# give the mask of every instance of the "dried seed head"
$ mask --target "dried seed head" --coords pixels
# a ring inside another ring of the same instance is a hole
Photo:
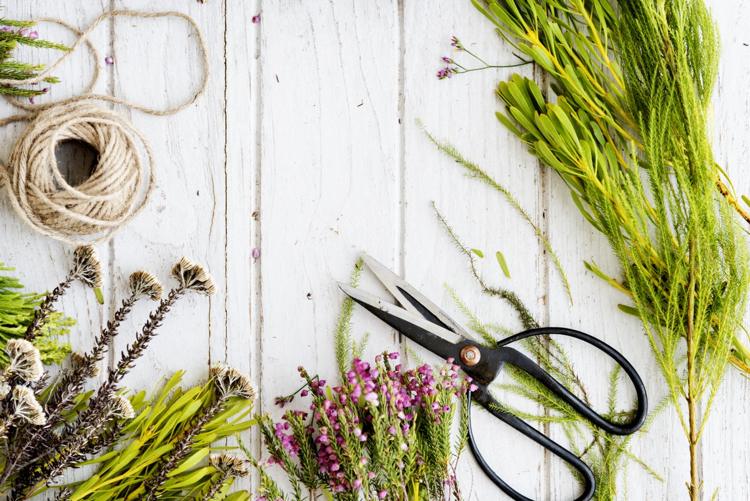
[[[14,415],[34,425],[41,426],[46,424],[46,417],[42,407],[37,400],[32,390],[28,387],[20,385],[14,387],[12,393],[12,401],[14,408]]]
[[[172,269],[172,275],[179,281],[181,288],[189,289],[207,295],[212,295],[216,288],[213,280],[209,273],[200,265],[194,263],[184,256]]]
[[[72,367],[84,367],[88,365],[87,358],[82,354],[78,352],[73,352],[70,356]],[[88,367],[85,373],[86,377],[95,377],[99,375],[100,369],[98,364],[94,364],[91,368]]]
[[[6,374],[4,372],[0,374],[0,400],[4,400],[7,397],[11,390],[11,387],[8,382]]]
[[[135,416],[135,412],[130,400],[123,396],[119,395],[116,395],[111,398],[111,414],[116,417],[122,419],[131,419]]]
[[[156,302],[161,299],[163,288],[158,279],[148,272],[144,271],[137,271],[129,276],[129,286],[132,295],[136,297],[148,297]]]
[[[8,373],[18,377],[27,382],[36,382],[42,377],[44,370],[39,351],[32,343],[24,339],[14,338],[7,342],[5,350],[11,360],[8,369]]]
[[[72,273],[77,279],[92,288],[100,288],[102,285],[102,273],[101,264],[98,258],[94,247],[90,245],[84,245],[76,248],[74,252],[73,268]]]
[[[223,364],[219,364],[210,369],[210,374],[220,395],[224,398],[229,398],[235,396],[250,400],[255,399],[255,391],[250,382],[248,377],[235,369]]]
[[[234,477],[243,477],[248,474],[248,470],[243,460],[238,457],[225,454],[218,454],[209,456],[209,464],[221,472]]]

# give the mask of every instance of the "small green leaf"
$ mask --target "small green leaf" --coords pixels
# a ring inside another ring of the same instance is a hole
[[[746,205],[750,206],[750,198],[747,198],[749,197],[745,195],[741,195],[741,198]]]
[[[98,287],[94,289],[94,293],[97,301],[100,305],[104,305],[104,297],[101,288]]]
[[[484,258],[484,254],[481,250],[473,248],[472,250],[471,248],[471,252],[477,255],[478,257],[483,258]]]
[[[631,315],[638,317],[639,315],[638,311],[635,307],[627,305],[622,304],[618,304],[618,308],[625,313]]]
[[[511,277],[507,263],[505,258],[502,252],[501,251],[497,251],[495,256],[496,256],[497,261],[503,273],[507,278]]]

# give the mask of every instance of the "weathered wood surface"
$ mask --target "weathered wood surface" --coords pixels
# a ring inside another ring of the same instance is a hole
[[[629,356],[646,380],[654,405],[665,392],[639,323],[616,310],[620,297],[583,269],[582,260],[594,260],[605,270],[617,271],[606,242],[580,217],[561,182],[538,164],[495,119],[494,84],[513,70],[492,70],[443,81],[434,78],[442,55],[450,55],[450,35],[455,35],[497,64],[514,58],[468,2],[395,0],[375,2],[209,0],[204,4],[186,0],[164,0],[157,7],[189,13],[204,31],[212,70],[206,96],[174,117],[154,117],[122,109],[153,142],[158,172],[157,190],[147,210],[100,250],[108,273],[104,308],[78,289],[62,305],[80,318],[70,342],[83,350],[122,294],[126,274],[144,267],[169,282],[168,268],[183,254],[208,265],[220,292],[209,300],[197,296],[183,300],[126,383],[142,389],[178,369],[187,369],[189,383],[202,379],[211,362],[226,361],[249,373],[260,390],[258,410],[274,412],[273,397],[296,388],[298,364],[332,377],[334,370],[333,331],[342,298],[334,282],[347,279],[358,252],[365,250],[387,263],[461,319],[446,286],[452,288],[484,320],[520,328],[510,308],[481,294],[461,257],[439,225],[432,208],[433,201],[468,246],[482,249],[488,257],[480,265],[487,280],[516,290],[541,323],[571,326],[599,335]],[[174,104],[189,94],[201,66],[188,27],[181,20],[118,20],[101,26],[93,38],[102,54],[114,56],[98,90],[150,105]],[[723,60],[715,100],[716,158],[731,171],[738,193],[750,193],[750,179],[745,168],[750,149],[750,95],[746,84],[750,66],[750,6],[741,0],[711,1],[722,34]],[[705,433],[702,468],[706,491],[727,500],[744,499],[750,486],[750,383],[730,370]],[[576,492],[569,470],[503,426],[479,414],[479,431],[492,464],[525,494],[538,499],[568,499]],[[678,499],[684,496],[688,467],[685,440],[669,408],[656,418],[648,436],[636,439],[632,450],[664,478],[659,482],[633,463],[622,478],[621,499]],[[4,199],[0,201],[0,259],[15,266],[29,288],[45,289],[64,273],[69,249],[27,230]],[[471,179],[429,143],[417,121],[437,137],[448,140],[512,191],[548,237],[569,275],[575,303],[569,304],[559,276],[528,225],[498,194]],[[8,18],[55,16],[82,27],[107,8],[154,9],[148,0],[107,0],[76,2],[6,0]],[[597,403],[605,404],[607,363],[582,351],[574,358]],[[58,72],[64,82],[53,87],[52,98],[77,92],[91,73],[89,57],[80,53]],[[482,500],[501,497],[468,457],[459,470],[466,498]],[[397,345],[397,337],[367,316],[356,311],[354,335],[370,332],[369,354]],[[6,159],[21,125],[3,129],[0,156]],[[492,256],[497,249],[506,255],[513,278],[502,278]],[[70,37],[46,24],[39,29],[44,37]],[[115,347],[118,351],[130,338],[124,334]],[[531,67],[517,70],[538,77]],[[143,304],[134,317],[146,316]],[[250,21],[260,11],[260,24]],[[261,450],[253,434],[253,450]]]

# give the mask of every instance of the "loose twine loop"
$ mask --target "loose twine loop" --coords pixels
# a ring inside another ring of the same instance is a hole
[[[102,14],[83,32],[59,19],[44,18],[37,20],[61,25],[78,36],[71,49],[36,77],[20,81],[0,79],[0,84],[22,85],[41,82],[84,43],[96,63],[93,77],[81,95],[49,103],[35,105],[7,96],[9,102],[25,112],[0,120],[0,127],[18,121],[31,121],[16,143],[6,166],[0,165],[0,188],[7,183],[13,206],[23,220],[41,234],[72,244],[93,243],[106,240],[141,211],[148,201],[153,190],[155,177],[152,149],[148,141],[125,116],[101,107],[97,102],[120,104],[151,115],[162,116],[174,114],[193,104],[205,91],[208,79],[208,56],[202,33],[192,18],[180,12],[145,12],[126,10],[114,10]],[[104,20],[118,16],[139,18],[177,17],[186,20],[195,33],[203,65],[202,77],[197,90],[184,102],[171,108],[155,109],[112,96],[91,93],[101,74],[100,56],[87,37]],[[85,142],[98,152],[98,160],[93,174],[77,186],[71,186],[59,170],[56,157],[56,148],[59,143],[70,140]]]

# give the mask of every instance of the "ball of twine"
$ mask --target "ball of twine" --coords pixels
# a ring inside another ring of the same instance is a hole
[[[24,131],[14,146],[7,167],[12,202],[22,219],[42,234],[73,243],[80,243],[82,236],[87,236],[89,242],[108,238],[112,232],[134,217],[147,201],[152,190],[154,178],[152,152],[147,141],[124,116],[100,107],[89,101],[77,101],[45,110],[38,114]],[[98,152],[98,162],[92,175],[77,186],[71,186],[59,170],[55,151],[59,143],[71,140],[84,142]]]
[[[87,47],[95,62],[94,74],[81,95],[46,104],[28,103],[13,97],[6,97],[12,104],[26,112],[0,120],[0,126],[19,121],[30,121],[15,145],[6,166],[0,165],[0,187],[8,185],[12,204],[24,221],[44,235],[73,244],[94,243],[108,239],[144,207],[154,187],[154,167],[152,150],[147,140],[124,116],[95,104],[100,101],[118,104],[155,116],[172,115],[192,105],[206,90],[209,75],[207,49],[200,29],[190,16],[176,11],[152,12],[113,10],[102,14],[82,31],[59,19],[45,18],[39,20],[60,25],[74,33],[77,38],[69,51],[36,76],[23,80],[0,79],[0,85],[37,84],[46,78],[81,46]],[[105,20],[113,17],[142,18],[176,17],[185,20],[194,32],[203,71],[194,93],[182,103],[167,108],[153,108],[113,96],[92,93],[101,73],[101,58],[88,38],[92,31]],[[56,146],[65,141],[79,141],[87,144],[98,152],[98,162],[91,176],[75,187],[69,184],[59,169],[56,156]]]

